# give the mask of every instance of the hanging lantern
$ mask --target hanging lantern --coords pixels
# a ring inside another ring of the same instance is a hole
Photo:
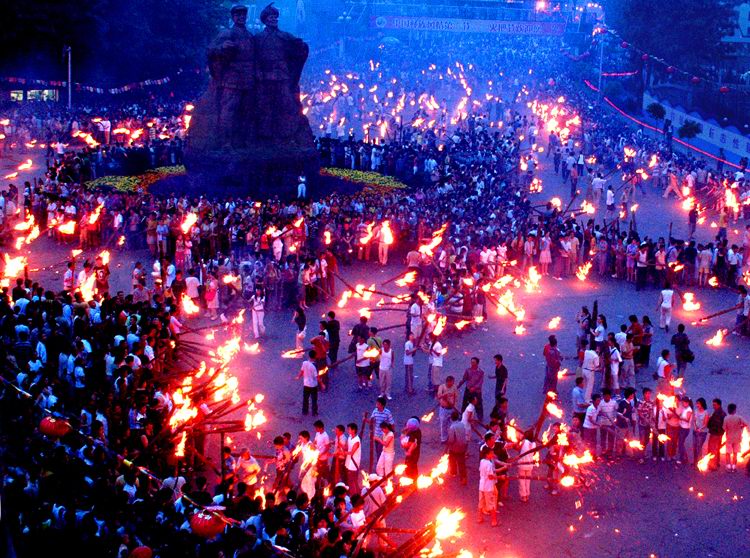
[[[729,92],[730,90],[730,88],[726,86],[723,86],[719,88],[720,93],[725,94]]]
[[[692,84],[698,84],[701,82],[701,78],[697,76],[693,76],[690,81],[691,81]]]
[[[190,519],[190,526],[193,533],[200,537],[208,539],[212,538],[224,531],[225,524],[217,513],[212,513],[202,510],[193,515]]]
[[[672,74],[676,71],[676,68],[672,66],[668,66],[666,69],[667,73]]]
[[[53,418],[49,416],[42,419],[39,425],[39,429],[41,433],[51,438],[59,438],[63,437],[71,431],[71,425],[66,420]]]
[[[629,43],[626,41],[622,41],[620,45],[622,47],[620,48],[627,49],[629,47]]]

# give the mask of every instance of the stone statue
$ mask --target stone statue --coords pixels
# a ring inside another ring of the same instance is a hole
[[[295,188],[297,175],[316,173],[319,167],[318,156],[309,122],[302,112],[299,83],[302,70],[309,51],[306,42],[278,29],[279,11],[270,3],[259,15],[266,28],[254,37],[246,28],[247,8],[235,5],[231,11],[233,26],[219,34],[209,47],[208,59],[211,78],[208,89],[197,103],[190,126],[185,161],[193,185],[206,184],[213,190],[217,185],[241,186],[246,190],[272,190],[277,193],[280,186]]]
[[[309,51],[308,46],[302,40],[278,29],[279,12],[271,3],[261,11],[260,20],[265,26],[264,30],[255,36],[258,105],[259,109],[257,125],[258,136],[263,142],[284,143],[294,140],[300,126],[304,126],[299,85],[300,76]],[[279,113],[289,118],[277,119]]]
[[[248,9],[244,6],[235,6],[231,8],[232,27],[220,32],[210,45],[208,51],[208,62],[211,79],[209,89],[200,102],[196,112],[198,116],[190,133],[191,143],[195,149],[235,149],[248,147],[253,137],[254,87],[255,80],[254,39],[246,27]]]

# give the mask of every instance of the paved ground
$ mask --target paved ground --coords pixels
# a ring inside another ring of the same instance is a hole
[[[595,480],[593,487],[583,492],[568,490],[552,498],[535,482],[530,504],[519,503],[516,484],[511,484],[511,500],[500,514],[501,528],[475,525],[477,450],[471,450],[469,486],[461,487],[450,478],[444,487],[433,487],[411,498],[391,519],[389,524],[415,528],[432,519],[441,506],[460,507],[469,513],[460,545],[490,557],[607,556],[750,556],[750,511],[746,476],[724,472],[706,475],[665,463],[640,465],[631,460],[590,468]],[[531,423],[539,412],[543,371],[541,350],[548,334],[544,326],[554,315],[563,318],[558,334],[563,352],[571,356],[575,338],[571,328],[578,307],[598,299],[600,311],[606,314],[613,330],[631,313],[655,315],[656,291],[635,292],[632,285],[610,279],[600,283],[544,278],[541,293],[517,295],[527,309],[526,336],[515,336],[510,320],[494,316],[479,330],[447,337],[448,352],[444,372],[460,375],[472,355],[479,356],[486,371],[495,352],[504,353],[510,373],[509,395],[512,412],[522,425]],[[311,429],[311,420],[300,420],[301,385],[293,380],[300,361],[279,358],[283,351],[295,347],[291,313],[280,313],[267,316],[268,332],[259,355],[240,354],[233,366],[245,396],[266,393],[264,407],[270,419],[262,444],[242,434],[233,437],[236,447],[249,444],[259,451],[267,451],[266,441],[279,432]],[[697,359],[687,372],[687,388],[691,397],[715,397],[738,403],[741,415],[750,416],[750,367],[747,363],[749,340],[730,336],[724,348],[712,349],[703,343],[718,328],[732,324],[732,314],[705,327],[688,327]],[[357,420],[373,409],[376,391],[364,395],[354,391],[354,369],[348,365],[336,371],[332,390],[321,396],[321,416],[328,426]],[[641,203],[638,219],[640,231],[656,236],[664,235],[671,219],[675,232],[686,227],[685,215],[674,200],[666,202],[651,191]],[[417,356],[418,394],[412,398],[403,394],[403,375],[395,373],[395,400],[390,404],[400,428],[409,416],[426,414],[434,405],[425,392],[426,357]],[[62,261],[70,247],[60,247],[40,238],[29,255],[30,264],[44,284],[61,281]],[[358,265],[344,270],[345,277],[353,283],[379,283],[401,271],[398,261],[385,268]],[[694,289],[706,313],[733,305],[734,295],[721,289]],[[429,469],[441,455],[435,420],[424,426],[423,468]],[[113,253],[114,288],[126,288],[133,259],[145,254]],[[545,191],[538,196],[541,201],[568,191],[546,170],[542,170]],[[345,330],[355,323],[361,303],[353,303],[339,313]],[[403,314],[377,313],[372,321],[380,327],[403,322]],[[398,373],[401,369],[402,329],[388,332],[397,350]],[[307,314],[313,329],[316,317],[330,308],[321,303]],[[561,400],[569,407],[570,377],[561,383]],[[668,337],[660,331],[654,339],[654,353],[668,344]],[[674,320],[689,323],[695,317],[678,310]],[[491,402],[492,383],[485,383],[485,402]],[[639,383],[652,384],[649,372],[639,374]],[[699,238],[709,239],[709,228],[699,231]]]

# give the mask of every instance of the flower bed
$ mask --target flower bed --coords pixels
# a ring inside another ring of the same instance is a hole
[[[355,184],[361,185],[363,188],[386,192],[395,189],[403,189],[407,186],[395,178],[374,172],[369,172],[340,168],[331,167],[321,169],[321,175],[331,177]]]
[[[169,176],[185,175],[186,171],[183,165],[174,166],[160,167],[146,171],[144,174],[133,176],[105,176],[86,183],[87,188],[91,189],[100,188],[108,188],[123,192],[135,192],[140,189],[146,189],[154,183]]]

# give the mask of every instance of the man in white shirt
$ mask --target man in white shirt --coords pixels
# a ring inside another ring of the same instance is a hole
[[[188,277],[185,279],[186,289],[185,294],[197,305],[199,305],[200,291],[199,293],[200,282],[199,278],[195,274],[194,272],[190,272]]]
[[[318,413],[318,371],[314,364],[315,354],[315,350],[310,350],[308,354],[308,359],[303,362],[296,379],[303,378],[303,415],[307,415],[309,406],[310,399],[312,399],[312,412],[315,417]]]
[[[391,400],[392,374],[393,363],[394,357],[394,353],[391,347],[391,341],[387,339],[383,341],[383,346],[380,354],[379,371],[380,396]]]
[[[582,366],[582,374],[585,382],[584,391],[584,396],[586,401],[590,400],[592,395],[595,375],[595,371],[599,369],[600,363],[599,355],[593,350],[588,347],[588,340],[584,339],[581,344],[584,351]]]
[[[64,274],[63,281],[63,290],[67,292],[72,292],[74,288],[75,276],[75,261],[70,261],[67,265],[67,269]]]
[[[405,343],[404,350],[405,383],[405,390],[408,395],[411,395],[415,393],[414,387],[414,376],[413,372],[414,366],[414,356],[416,352],[415,341],[415,337],[414,333],[410,333]]]
[[[601,448],[603,456],[611,456],[614,450],[615,432],[615,427],[616,423],[618,402],[612,398],[612,393],[610,389],[606,388],[602,392],[603,396],[598,406],[597,422],[599,427],[601,442]]]
[[[324,423],[320,420],[316,420],[314,424],[315,434],[313,442],[318,453],[317,470],[317,478],[329,480],[330,476],[330,467],[329,462],[332,452],[332,443],[328,434],[325,429]]]
[[[583,435],[584,441],[593,455],[596,455],[597,447],[597,435],[599,428],[598,416],[599,414],[599,406],[601,401],[601,397],[598,393],[592,395],[592,404],[587,408],[583,426]]]
[[[361,441],[357,434],[358,428],[356,423],[350,423],[348,426],[348,434],[346,456],[345,462],[346,476],[346,481],[349,488],[350,495],[359,494],[361,483],[360,479],[361,455]]]
[[[432,394],[434,394],[441,383],[444,349],[437,336],[430,334],[431,342],[429,356],[429,366],[430,368],[428,376],[428,391]]]
[[[409,320],[410,332],[417,338],[421,335],[422,317],[422,313],[421,300],[416,296],[415,296],[409,310],[410,322]]]

